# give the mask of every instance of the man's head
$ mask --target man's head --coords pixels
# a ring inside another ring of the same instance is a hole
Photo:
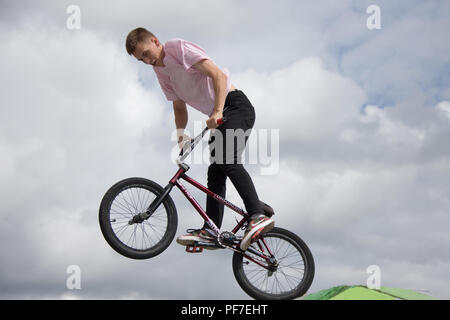
[[[162,57],[163,47],[159,40],[153,34],[144,28],[136,28],[129,33],[126,40],[126,47],[128,54],[132,55],[138,60],[151,65],[163,65],[162,61],[163,55]]]

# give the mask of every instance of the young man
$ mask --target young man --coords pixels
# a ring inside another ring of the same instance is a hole
[[[183,141],[188,118],[186,103],[208,116],[206,123],[209,129],[214,129],[209,142],[210,146],[221,133],[222,149],[219,149],[220,143],[216,140],[215,149],[211,148],[211,163],[208,169],[208,188],[225,199],[226,185],[226,178],[229,177],[242,199],[247,211],[252,217],[240,245],[242,250],[246,250],[251,243],[262,234],[270,230],[274,225],[273,219],[265,216],[252,180],[240,161],[248,136],[246,135],[243,147],[234,141],[232,149],[226,147],[227,139],[226,129],[232,130],[241,129],[245,132],[251,131],[255,121],[255,110],[243,92],[237,89],[231,84],[228,70],[219,68],[202,48],[195,44],[181,39],[173,39],[161,44],[157,37],[144,28],[137,28],[129,33],[126,40],[126,48],[128,53],[146,64],[152,65],[167,100],[172,101],[179,144]],[[177,242],[183,245],[190,245],[197,241],[207,241],[214,242],[216,236],[212,230],[205,224],[203,228],[198,230],[188,230],[188,234],[178,237]],[[222,224],[224,205],[207,196],[206,212],[219,229]],[[217,121],[223,117],[227,120],[219,126]]]

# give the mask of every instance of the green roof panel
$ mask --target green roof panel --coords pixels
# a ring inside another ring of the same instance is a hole
[[[382,292],[386,293],[398,298],[406,300],[436,300],[436,299],[430,296],[410,290],[398,288],[391,288],[381,287],[379,291]]]
[[[366,288],[368,287],[356,286],[348,289],[334,296],[329,300],[395,300],[395,298],[387,294]]]
[[[368,289],[366,286],[360,285],[353,286],[343,285],[320,291],[303,297],[303,300],[437,300],[430,296],[410,290],[398,288],[392,288],[382,287],[378,290],[374,289]]]

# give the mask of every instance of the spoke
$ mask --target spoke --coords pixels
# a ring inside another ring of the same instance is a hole
[[[146,221],[145,220],[145,225],[148,225],[153,232],[151,234],[155,235],[154,236],[159,236],[158,232],[162,232],[156,229]],[[159,238],[157,237],[158,240],[154,242],[156,243],[158,242],[160,242],[158,241],[163,237],[161,236]],[[164,235],[164,232],[161,234]]]
[[[275,292],[274,288],[276,283],[275,279],[273,282],[272,280],[272,287],[271,292],[274,293]]]
[[[134,210],[133,205],[131,199],[129,199],[129,189],[125,190],[120,193],[118,199],[119,197],[123,200],[123,204],[117,199],[119,204],[127,209],[131,214],[135,213],[135,208]]]
[[[130,195],[130,199],[131,205],[133,209],[133,210],[136,214],[138,211],[137,206],[135,200],[134,194],[133,193],[133,189],[134,189],[136,188],[131,188],[126,190],[129,195]]]
[[[119,237],[120,237],[121,234],[124,233],[124,232],[128,227],[130,225],[126,224],[124,226],[120,227],[119,226],[119,230],[115,230],[113,229],[115,232],[118,238]]]
[[[110,216],[115,215],[119,215],[122,217],[116,217],[113,219],[119,220],[117,219],[130,220],[132,217],[132,215],[128,215],[128,217],[126,214],[117,212],[111,212]]]
[[[278,258],[279,256],[278,260],[280,261],[286,258],[288,258],[294,255],[296,255],[299,253],[297,252],[295,247],[291,247],[293,248],[288,248],[293,251],[292,252],[288,252],[284,255],[280,257],[278,254]]]
[[[111,206],[115,206],[114,205],[118,207],[122,210],[124,211],[128,211],[128,214],[133,214],[133,212],[129,206],[126,200],[127,199],[124,199],[122,194],[118,194],[120,195],[115,199],[113,205]],[[122,203],[119,198],[120,197],[122,197],[122,200],[126,203]]]

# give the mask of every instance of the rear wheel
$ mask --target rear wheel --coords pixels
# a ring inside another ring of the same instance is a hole
[[[102,233],[109,245],[117,252],[129,258],[138,259],[145,259],[153,257],[159,254],[169,246],[175,235],[177,227],[177,215],[175,206],[171,197],[167,195],[161,204],[149,218],[139,223],[134,223],[130,225],[128,222],[141,213],[146,212],[148,208],[155,198],[163,194],[164,190],[160,185],[150,180],[142,178],[128,178],[117,183],[110,188],[103,197],[100,207],[99,214],[99,221]]]
[[[309,249],[302,239],[290,231],[280,228],[274,227],[273,229],[262,236],[261,239],[251,245],[251,250],[247,249],[246,253],[235,252],[233,256],[233,270],[236,280],[244,291],[250,296],[256,299],[293,299],[304,295],[310,287],[314,277],[315,268],[313,257]],[[269,249],[272,254],[272,260],[262,259],[257,253],[264,253],[270,256]]]

